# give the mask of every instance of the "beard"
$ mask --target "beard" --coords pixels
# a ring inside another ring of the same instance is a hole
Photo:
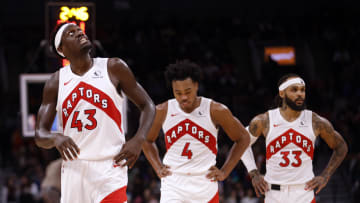
[[[288,107],[289,106],[292,110],[297,111],[301,111],[305,109],[306,107],[305,99],[304,101],[301,105],[297,105],[296,103],[296,99],[295,101],[290,100],[285,94],[285,101]]]

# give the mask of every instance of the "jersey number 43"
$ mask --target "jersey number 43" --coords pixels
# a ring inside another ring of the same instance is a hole
[[[87,130],[92,130],[96,128],[97,126],[97,121],[94,117],[94,116],[96,113],[96,109],[86,109],[88,110],[84,110],[84,114],[88,115],[87,118],[90,122],[89,124],[83,125],[83,122],[80,120],[78,120],[78,117],[80,113],[80,111],[76,111],[74,112],[71,124],[71,128],[77,128],[78,132],[81,132],[84,126]]]

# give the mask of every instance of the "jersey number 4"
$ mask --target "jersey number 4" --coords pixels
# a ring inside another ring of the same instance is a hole
[[[97,121],[94,117],[95,113],[96,113],[96,109],[87,109],[89,110],[84,110],[84,114],[86,114],[88,115],[87,118],[90,122],[90,124],[86,124],[84,127],[88,130],[92,130],[96,128],[97,126]],[[79,111],[75,111],[73,116],[71,124],[71,128],[77,128],[79,133],[80,132],[81,132],[83,128],[83,124],[82,121],[77,119],[80,112]]]
[[[192,152],[189,148],[190,143],[188,141],[187,144],[186,142],[183,150],[181,156],[187,156],[188,159],[191,159],[193,154],[192,153]]]
[[[293,167],[297,167],[301,166],[302,162],[301,158],[300,160],[300,156],[302,152],[303,151],[292,151],[292,155],[293,154],[296,161],[297,162],[292,162],[291,164]],[[282,157],[284,161],[279,164],[282,167],[287,167],[290,163],[290,161],[288,157],[288,156],[290,152],[288,151],[284,151],[282,152],[281,153]]]

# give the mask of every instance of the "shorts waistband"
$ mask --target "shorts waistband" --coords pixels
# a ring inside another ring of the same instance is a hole
[[[272,190],[276,190],[280,191],[287,190],[305,190],[305,186],[307,185],[303,184],[294,184],[288,185],[282,184],[284,185],[276,184],[269,184],[269,188]]]
[[[185,176],[203,176],[203,175],[205,176],[208,172],[209,171],[199,172],[184,172],[172,171],[173,174]]]

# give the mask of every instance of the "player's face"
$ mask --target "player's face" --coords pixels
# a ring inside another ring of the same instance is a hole
[[[61,46],[62,51],[65,55],[66,56],[70,54],[70,55],[74,53],[83,52],[83,51],[88,52],[92,47],[91,43],[88,38],[84,33],[79,26],[75,25],[71,25],[67,27],[63,33],[62,37]]]
[[[296,111],[303,111],[301,110],[305,109],[305,87],[304,85],[300,85],[294,84],[285,89],[284,94],[284,101],[288,107],[289,106],[292,109]]]
[[[172,81],[172,87],[174,96],[180,105],[181,108],[187,112],[191,112],[195,106],[196,104],[196,100],[198,88],[198,83],[193,81],[191,78],[188,78],[184,80],[176,80]]]

